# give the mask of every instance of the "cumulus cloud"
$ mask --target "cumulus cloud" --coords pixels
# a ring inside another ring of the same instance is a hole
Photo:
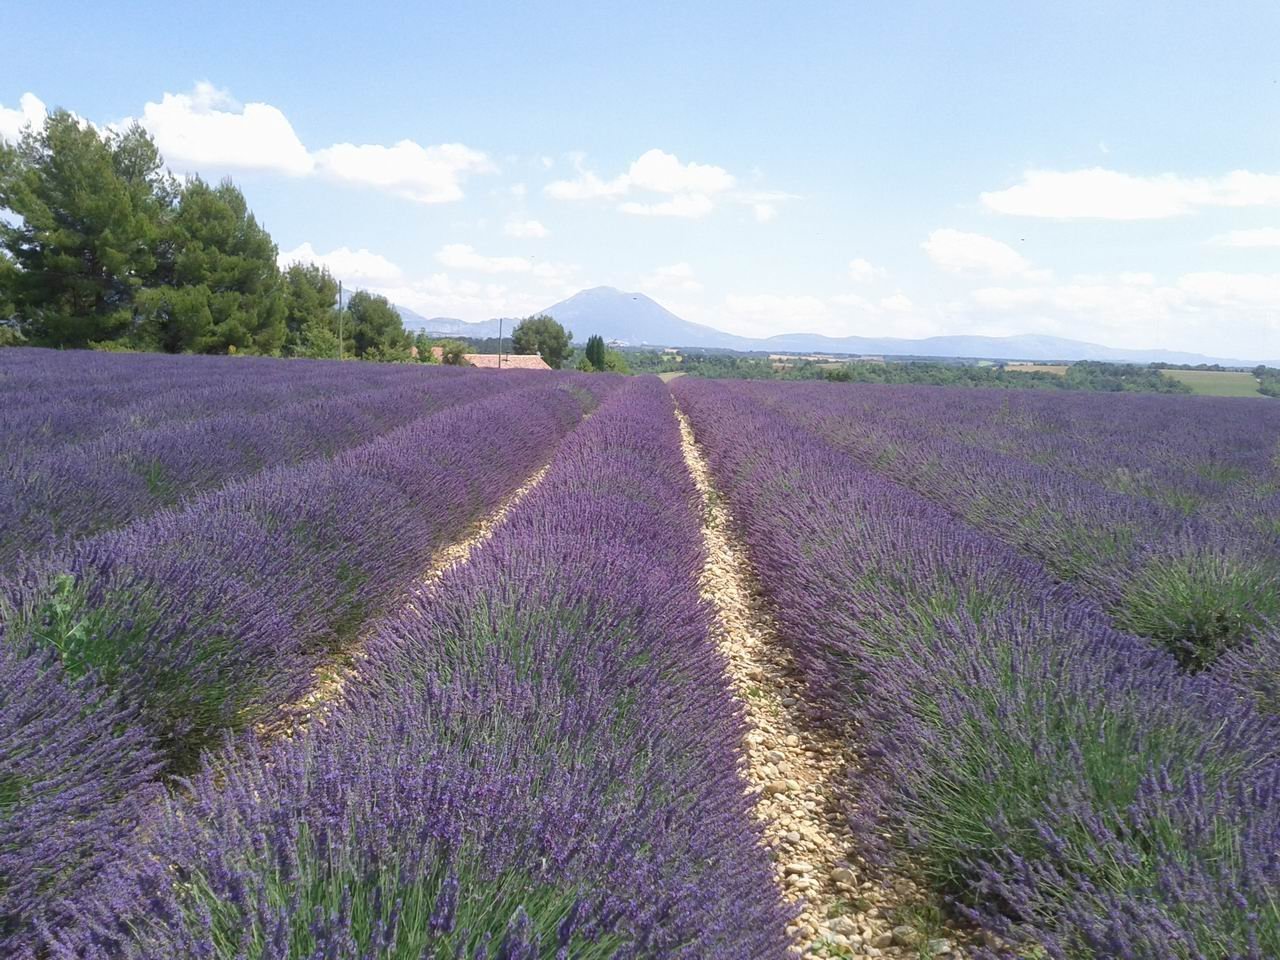
[[[1062,219],[1140,220],[1168,218],[1188,213],[1200,207],[1238,207],[1280,205],[1280,175],[1237,170],[1218,177],[1189,178],[1170,173],[1148,176],[1133,175],[1096,167],[1072,171],[1031,170],[1024,173],[1022,181],[1008,189],[981,193],[980,200],[989,210],[1010,215]]]
[[[1218,235],[1210,239],[1209,243],[1219,246],[1242,248],[1263,248],[1280,247],[1280,228],[1267,228],[1241,229]]]
[[[850,261],[848,265],[848,275],[856,284],[865,284],[887,277],[887,272],[883,267],[877,266],[863,258],[857,258]]]
[[[1078,276],[1062,283],[979,287],[949,306],[954,321],[976,332],[997,335],[1031,332],[1050,333],[1122,347],[1165,347],[1194,350],[1214,356],[1255,361],[1280,357],[1280,320],[1273,307],[1280,299],[1280,273],[1234,273],[1205,271],[1186,274],[1164,283],[1145,273],[1121,273],[1110,276]]]
[[[693,162],[681,163],[676,156],[657,149],[651,149],[632,163],[626,176],[629,183],[635,187],[659,193],[676,194],[713,194],[732,188],[736,182],[735,178],[721,167]]]
[[[493,172],[497,169],[485,153],[457,142],[423,146],[408,138],[391,145],[339,143],[322,149],[308,149],[280,108],[261,102],[239,103],[226,91],[202,81],[189,93],[165,93],[160,101],[145,103],[139,123],[151,134],[170,167],[178,172],[217,172],[229,170],[264,170],[294,176],[321,176],[339,182],[377,188],[420,203],[433,204],[463,199],[463,184],[468,176]],[[128,118],[116,126],[133,122]]]
[[[496,168],[483,152],[455,143],[424,147],[411,140],[402,140],[392,146],[338,144],[315,153],[315,162],[319,171],[337,180],[377,187],[418,202],[429,204],[455,201],[463,198],[462,179],[472,174],[493,172]]]
[[[738,179],[722,167],[696,162],[682,162],[676,155],[652,148],[632,162],[626,171],[607,180],[585,167],[581,155],[573,157],[577,172],[576,178],[552,181],[543,190],[551,198],[565,201],[618,200],[617,210],[631,215],[690,218],[700,218],[711,212],[719,199],[724,198],[751,206],[758,221],[766,222],[776,216],[776,201],[786,198],[786,194],[733,194]],[[656,195],[657,199],[644,199],[645,194]],[[641,199],[621,199],[641,194]]]
[[[724,299],[723,328],[748,336],[765,337],[785,333],[807,332],[833,337],[861,336],[915,338],[935,335],[943,331],[939,319],[930,311],[923,311],[903,293],[898,292],[875,301],[851,292],[831,296],[758,294],[748,295],[730,295]]]
[[[444,316],[473,321],[495,317],[530,313],[544,305],[536,298],[497,283],[483,283],[471,280],[455,278],[446,273],[436,273],[420,279],[378,288],[377,292],[385,296],[394,303],[407,307],[427,317]]]
[[[456,243],[443,246],[436,254],[436,260],[443,265],[452,269],[487,274],[521,274],[529,276],[546,286],[562,287],[579,269],[576,265],[551,261],[537,261],[533,258],[482,255],[469,244]]]
[[[486,256],[479,253],[469,244],[454,243],[443,246],[436,254],[436,259],[445,266],[452,268],[487,273],[530,273],[534,267],[531,261],[522,257],[496,256]]]
[[[296,134],[289,121],[278,108],[264,103],[239,104],[225,91],[203,81],[189,94],[165,93],[160,102],[145,103],[139,123],[151,134],[170,167],[179,171],[197,171],[201,168],[223,169],[227,168],[269,170],[292,175],[306,175],[313,172],[316,162]]]
[[[621,204],[618,209],[624,213],[642,216],[666,216],[696,219],[705,216],[713,210],[712,200],[704,194],[686,194],[675,196],[668,200],[652,203],[645,203],[634,201],[628,201]]]
[[[1268,314],[1274,314],[1276,305],[1280,303],[1280,273],[1254,273],[1196,272],[1183,275],[1177,282],[1178,289],[1191,298],[1201,303],[1227,307],[1265,310]],[[1280,326],[1280,318],[1274,323]]]
[[[517,238],[529,238],[538,239],[546,237],[549,233],[546,227],[538,221],[533,219],[525,220],[510,220],[504,226],[503,231],[506,236]]]
[[[31,92],[25,92],[19,99],[17,108],[7,108],[0,103],[0,141],[17,142],[26,126],[38,127],[42,125],[47,114],[46,105]]]
[[[554,199],[571,201],[588,200],[606,197],[615,197],[625,194],[630,186],[624,175],[607,182],[591,171],[581,170],[575,179],[554,181],[543,188],[546,195]]]
[[[327,268],[334,277],[348,282],[363,283],[382,283],[393,282],[401,277],[402,270],[389,260],[364,248],[353,250],[344,246],[323,254],[316,251],[310,242],[305,242],[294,249],[280,252],[277,259],[282,270],[293,263],[314,263]]]
[[[642,277],[640,282],[643,289],[650,290],[694,293],[702,290],[703,286],[696,278],[692,266],[685,261],[660,267]]]
[[[979,274],[998,277],[1043,277],[1045,273],[1033,269],[1031,263],[1005,243],[983,235],[951,229],[939,229],[933,231],[921,246],[931,260],[946,271],[956,274]]]

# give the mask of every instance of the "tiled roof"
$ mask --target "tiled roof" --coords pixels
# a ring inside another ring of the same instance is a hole
[[[503,354],[501,358],[501,369],[551,370],[551,369],[538,354],[528,355]],[[498,369],[499,356],[495,354],[464,354],[463,359],[469,365],[479,368]]]

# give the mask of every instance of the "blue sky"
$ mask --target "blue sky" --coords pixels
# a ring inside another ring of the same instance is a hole
[[[322,259],[349,284],[373,288],[422,313],[476,319],[533,312],[582,287],[605,284],[646,292],[685,317],[749,336],[803,330],[832,334],[1051,333],[1123,346],[1164,346],[1253,359],[1280,359],[1280,4],[1270,3],[645,3],[278,4],[259,2],[202,5],[21,2],[7,7],[0,77],[0,136],[12,136],[44,107],[63,106],[100,125],[140,118],[178,172],[234,177],[286,256]]]

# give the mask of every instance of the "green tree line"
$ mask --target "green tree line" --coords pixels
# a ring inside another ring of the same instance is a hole
[[[1152,366],[1085,361],[1069,364],[1064,374],[1036,371],[1007,370],[999,364],[952,363],[921,361],[815,361],[795,357],[776,363],[767,356],[689,351],[678,355],[649,351],[627,351],[627,359],[635,372],[683,372],[692,376],[729,379],[822,380],[858,383],[914,384],[1021,389],[1059,389],[1116,392],[1190,393],[1189,386],[1165,376]]]
[[[282,271],[277,264],[278,249],[265,228],[256,220],[239,188],[228,179],[213,185],[196,176],[181,183],[169,173],[152,139],[140,126],[102,132],[65,111],[54,111],[39,129],[27,129],[15,144],[0,142],[0,317],[0,344],[18,342],[54,347],[326,357],[346,356],[373,359],[409,359],[413,342],[387,299],[360,291],[339,311],[337,281],[321,266],[295,263]]]

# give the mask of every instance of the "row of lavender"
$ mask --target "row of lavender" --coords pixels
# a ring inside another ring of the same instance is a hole
[[[903,856],[974,919],[1014,943],[1059,958],[1099,957],[1263,960],[1280,954],[1280,769],[1276,754],[1280,721],[1252,711],[1211,675],[1189,675],[1163,648],[1115,630],[1101,608],[1004,543],[981,533],[930,500],[868,468],[849,453],[770,407],[748,386],[678,381],[673,386],[708,454],[715,478],[737,515],[762,584],[777,609],[780,630],[831,722],[870,746],[866,767],[848,785],[849,817],[873,849],[886,859]]]
[[[167,422],[154,427],[113,431],[84,443],[67,443],[26,456],[10,456],[0,468],[0,500],[9,506],[0,517],[0,573],[26,566],[31,556],[123,524],[207,490],[272,467],[329,456],[433,412],[534,383],[527,373],[500,380],[442,369],[429,379],[405,378],[408,382],[337,396],[288,402],[293,383],[278,384],[275,389],[279,405],[264,413],[218,412],[192,420]]]
[[[1185,665],[1198,669],[1218,662],[1261,701],[1279,706],[1280,647],[1271,625],[1280,614],[1280,492],[1280,469],[1275,458],[1280,417],[1271,401],[1214,401],[1203,398],[1158,398],[1175,406],[1186,435],[1171,432],[1148,404],[1128,405],[1129,398],[1113,398],[1112,420],[1149,413],[1150,433],[1161,436],[1165,463],[1180,463],[1185,482],[1176,488],[1202,505],[1189,515],[1163,500],[1111,489],[1087,476],[1107,471],[1105,447],[1086,439],[1102,417],[1090,402],[1064,397],[1056,428],[1059,460],[1044,464],[1006,451],[1048,413],[1025,409],[1019,415],[1032,426],[1002,434],[994,399],[985,395],[985,406],[928,389],[824,389],[822,385],[793,389],[765,384],[748,392],[792,422],[816,431],[869,468],[896,480],[1037,559],[1058,577],[1077,583],[1105,606],[1119,628],[1165,642]],[[989,415],[980,426],[990,442],[1003,435],[999,450],[956,440]],[[1222,403],[1235,404],[1234,425],[1229,423]],[[1065,423],[1079,413],[1079,422],[1069,431]],[[985,413],[955,413],[966,407]]]
[[[839,402],[844,409],[894,436],[916,441],[945,437],[971,447],[987,449],[1076,474],[1118,493],[1135,493],[1186,513],[1209,512],[1234,498],[1277,491],[1276,458],[1280,451],[1280,406],[1263,399],[1241,402],[1235,399],[1124,394],[1079,393],[1074,395],[980,390],[956,391],[930,387],[904,389],[870,385],[840,392]]]
[[[0,655],[4,681],[0,702],[0,944],[13,950],[61,926],[69,898],[118,857],[158,794],[156,779],[192,769],[202,751],[228,733],[247,729],[307,689],[315,668],[405,595],[438,546],[455,538],[547,458],[594,398],[557,377],[430,414],[334,457],[266,470],[124,526],[44,555],[0,587]],[[617,384],[600,377],[588,387],[603,396]]]
[[[0,453],[7,459],[119,432],[186,421],[216,414],[267,414],[285,403],[308,399],[330,399],[380,387],[401,386],[459,372],[400,366],[327,362],[300,363],[262,358],[245,358],[99,354],[91,352],[14,349],[0,351]]]
[[[747,958],[784,956],[786,919],[737,766],[741,719],[729,696],[696,582],[702,559],[692,484],[683,462],[670,394],[652,379],[619,390],[560,447],[544,480],[516,507],[495,537],[372,634],[357,682],[325,724],[263,756],[232,755],[210,763],[154,817],[111,880],[82,900],[81,924],[61,939],[54,957],[447,958]]]

